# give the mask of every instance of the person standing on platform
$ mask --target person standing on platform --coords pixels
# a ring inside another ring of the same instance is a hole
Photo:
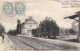
[[[4,43],[4,36],[5,32],[3,30],[2,32],[2,43]]]

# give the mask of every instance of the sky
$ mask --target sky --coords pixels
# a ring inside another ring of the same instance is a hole
[[[76,13],[74,12],[80,11],[80,9],[78,8],[61,8],[62,6],[62,4],[52,0],[1,0],[0,5],[0,9],[1,7],[0,12],[0,23],[2,23],[2,24],[5,28],[6,31],[9,31],[11,28],[12,30],[16,29],[17,21],[17,19],[20,19],[22,24],[25,20],[26,19],[30,16],[32,16],[34,20],[38,22],[38,25],[40,21],[45,20],[43,19],[47,16],[50,17],[55,20],[59,27],[62,28],[71,28],[72,27],[71,23],[75,21],[74,20],[68,19],[63,19],[63,18],[68,16],[73,15]],[[18,2],[25,2],[25,5],[26,9],[25,7],[26,11],[25,9],[25,15],[18,15],[12,16],[4,15],[3,12],[2,7],[3,9],[3,2],[13,2],[11,3]]]

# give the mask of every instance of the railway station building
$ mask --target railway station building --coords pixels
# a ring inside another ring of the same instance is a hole
[[[30,15],[28,19],[25,19],[25,23],[24,21],[21,25],[21,34],[27,36],[28,37],[32,37],[32,29],[36,29],[37,27],[37,22],[35,20],[34,21]]]

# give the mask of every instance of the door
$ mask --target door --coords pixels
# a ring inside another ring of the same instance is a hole
[[[27,30],[27,36],[31,37],[32,35],[32,30]]]

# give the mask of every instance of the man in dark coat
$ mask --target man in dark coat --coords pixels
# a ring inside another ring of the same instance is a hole
[[[2,32],[2,43],[4,43],[4,36],[5,32],[3,30]]]

